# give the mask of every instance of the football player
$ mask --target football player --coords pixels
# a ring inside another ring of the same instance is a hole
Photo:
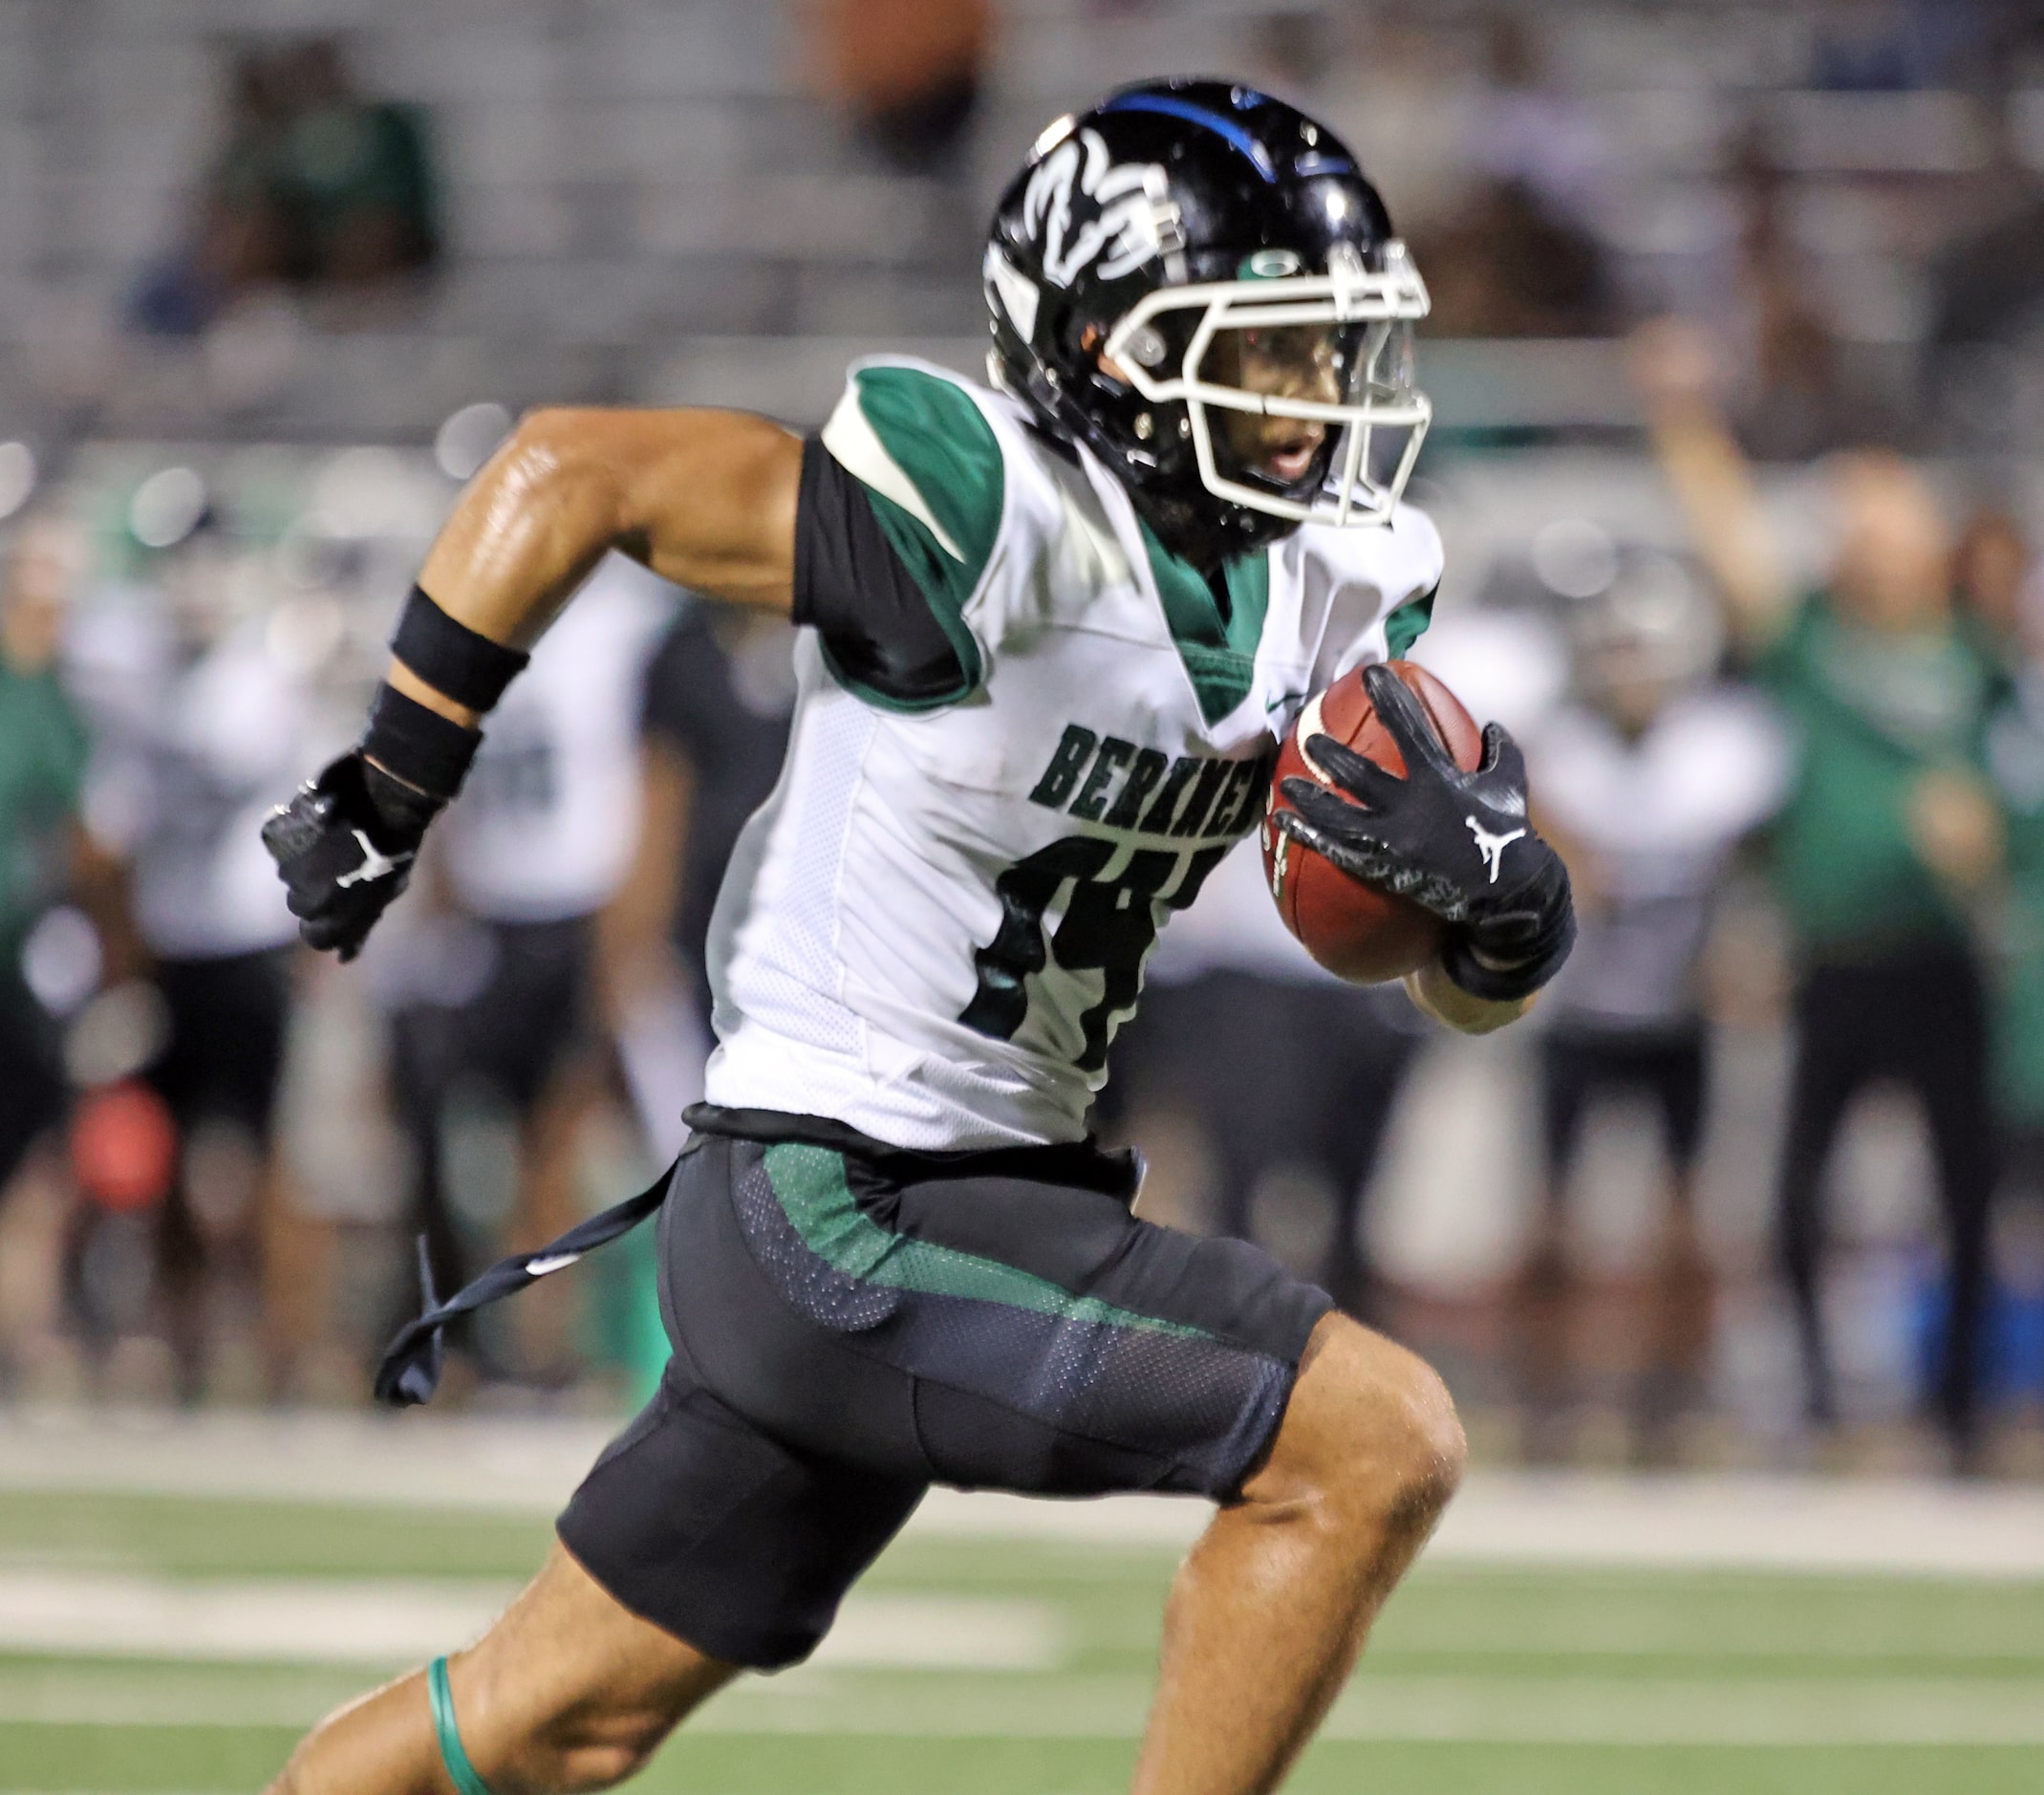
[[[457,792],[486,710],[596,556],[621,547],[686,587],[795,618],[799,694],[785,769],[735,853],[712,929],[715,1058],[660,1213],[661,1299],[676,1351],[661,1389],[575,1493],[540,1576],[484,1640],[333,1716],[305,1742],[276,1787],[308,1795],[596,1788],[629,1776],[693,1708],[741,1672],[798,1662],[931,1482],[1066,1496],[1143,1489],[1203,1495],[1220,1506],[1177,1577],[1137,1788],[1232,1795],[1274,1787],[1339,1690],[1373,1617],[1455,1487],[1465,1449],[1447,1392],[1431,1370],[1244,1243],[1182,1236],[1132,1217],[1136,1166],[1087,1138],[1084,1115],[1158,928],[1264,812],[1273,744],[1308,694],[1415,634],[1440,573],[1436,532],[1399,498],[1429,413],[1407,355],[1427,293],[1349,152],[1291,107],[1219,81],[1133,86],[1048,129],[998,208],[986,254],[990,386],[900,358],[862,362],[817,437],[738,413],[565,410],[533,414],[475,481],[428,556],[359,748],[330,766],[269,829],[309,941],[349,955],[396,894],[432,815]],[[1301,783],[1300,841],[1433,904],[1453,925],[1415,988],[1436,1014],[1471,1029],[1508,1022],[1560,962],[1573,929],[1565,874],[1538,836],[1516,838],[1493,879],[1468,821],[1524,813],[1521,763],[1499,734],[1476,774],[1452,768],[1388,674],[1372,689],[1404,742],[1410,777],[1393,782],[1321,735],[1312,750],[1343,790]],[[572,1257],[571,1235],[524,1276]]]

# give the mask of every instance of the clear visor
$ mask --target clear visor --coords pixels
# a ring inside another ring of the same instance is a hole
[[[1192,375],[1205,402],[1221,414],[1209,421],[1216,466],[1230,480],[1245,480],[1302,502],[1331,480],[1345,477],[1346,447],[1359,446],[1359,477],[1380,487],[1390,479],[1422,419],[1412,408],[1412,325],[1402,319],[1357,324],[1240,325],[1216,329]]]
[[[1365,271],[1359,264],[1323,275],[1242,280],[1159,291],[1146,296],[1112,332],[1105,347],[1147,400],[1183,401],[1204,485],[1219,498],[1284,517],[1346,525],[1378,522],[1388,515],[1407,481],[1431,416],[1431,404],[1413,383],[1412,323],[1428,310],[1426,290],[1400,247],[1392,245],[1383,272]],[[1179,336],[1185,312],[1198,314],[1181,354],[1173,356],[1167,335]]]

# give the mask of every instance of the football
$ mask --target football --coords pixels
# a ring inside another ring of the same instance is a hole
[[[1287,806],[1279,786],[1285,777],[1302,776],[1327,783],[1302,751],[1302,742],[1323,732],[1398,776],[1406,773],[1404,758],[1376,713],[1358,667],[1308,701],[1279,752],[1260,836],[1267,882],[1285,924],[1319,964],[1348,982],[1366,984],[1394,980],[1428,963],[1441,949],[1445,924],[1408,899],[1364,884],[1282,833],[1276,819]],[[1389,667],[1420,701],[1439,739],[1458,766],[1474,771],[1482,754],[1481,729],[1441,681],[1413,662],[1393,660]]]

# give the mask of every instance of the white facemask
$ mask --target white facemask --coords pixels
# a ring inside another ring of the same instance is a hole
[[[1382,270],[1367,270],[1352,248],[1339,247],[1325,275],[1286,272],[1298,260],[1283,250],[1251,256],[1241,279],[1161,288],[1146,295],[1114,326],[1102,349],[1142,396],[1152,402],[1183,401],[1204,487],[1219,499],[1281,517],[1344,526],[1384,522],[1407,483],[1432,415],[1431,401],[1412,384],[1411,326],[1430,310],[1427,290],[1401,242],[1387,244]],[[1228,476],[1216,455],[1211,407],[1230,411],[1320,422],[1338,434],[1329,477],[1317,492],[1295,498]],[[1251,364],[1242,348],[1272,333],[1363,325],[1355,350],[1334,362],[1322,381],[1341,396],[1333,400],[1295,396],[1298,380],[1270,392],[1210,378],[1215,363]],[[1175,370],[1157,318],[1181,310],[1201,314]],[[1231,356],[1228,333],[1244,334]]]

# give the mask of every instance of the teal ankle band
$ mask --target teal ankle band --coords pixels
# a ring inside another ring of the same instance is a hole
[[[442,1761],[460,1795],[492,1795],[490,1790],[470,1763],[462,1742],[455,1715],[445,1656],[433,1659],[428,1672],[429,1693],[432,1716]]]

